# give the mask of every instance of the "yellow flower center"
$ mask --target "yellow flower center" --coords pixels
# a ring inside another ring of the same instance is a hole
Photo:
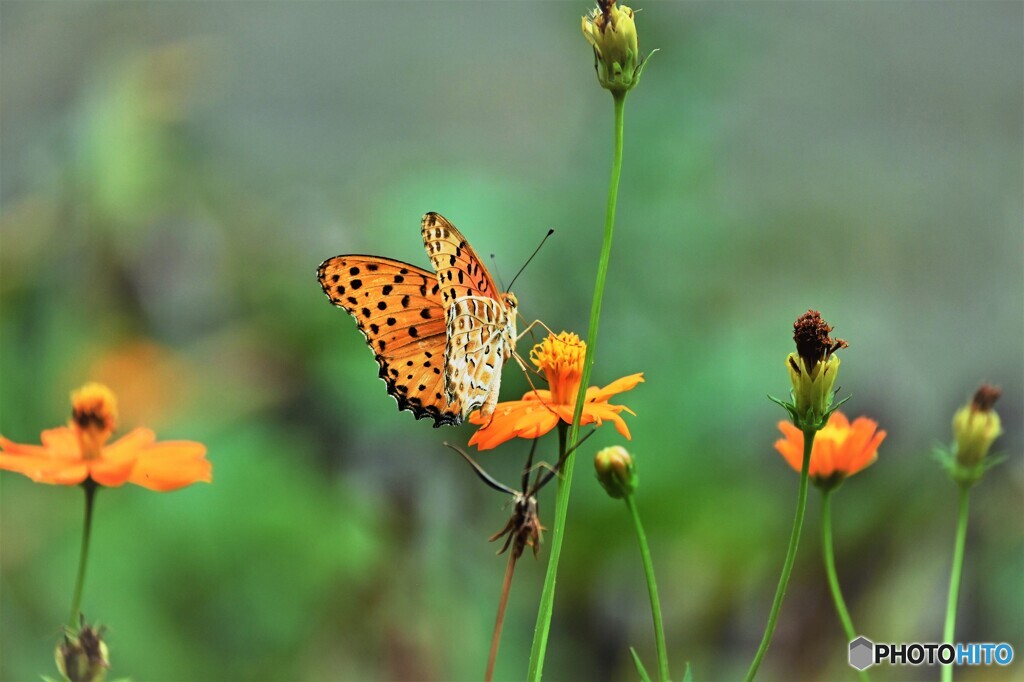
[[[546,375],[554,404],[574,405],[583,371],[587,345],[574,333],[562,332],[556,336],[551,334],[529,352],[531,361]]]
[[[115,396],[110,389],[100,383],[88,383],[71,394],[72,409],[71,427],[77,434],[84,459],[98,459],[103,447],[114,431],[117,417],[117,405]]]
[[[815,445],[820,442],[824,441],[828,441],[834,444],[838,451],[850,436],[853,430],[849,425],[845,426],[837,425],[837,420],[830,420],[829,423],[816,434]]]

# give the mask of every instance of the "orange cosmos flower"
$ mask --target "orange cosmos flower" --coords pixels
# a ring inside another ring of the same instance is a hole
[[[886,436],[886,432],[877,430],[877,422],[861,416],[851,424],[845,415],[836,410],[825,427],[818,432],[813,443],[808,474],[816,485],[832,488],[845,478],[858,472],[870,465],[877,459],[877,449]],[[777,424],[786,437],[775,442],[775,447],[798,473],[802,467],[804,440],[802,431],[786,420]]]
[[[117,418],[116,398],[106,386],[90,382],[72,394],[72,417],[68,426],[44,430],[41,435],[42,445],[19,444],[0,436],[0,468],[20,473],[37,482],[61,485],[77,485],[88,479],[102,486],[115,487],[128,482],[156,491],[170,491],[198,482],[211,482],[211,463],[205,459],[206,448],[201,443],[186,441],[157,442],[155,434],[147,428],[137,428],[112,443],[107,443],[114,430]]]
[[[548,433],[561,421],[571,423],[584,365],[586,345],[576,334],[564,332],[558,335],[550,335],[530,351],[530,360],[546,375],[549,390],[533,390],[527,393],[522,400],[499,403],[489,422],[476,410],[468,417],[471,423],[485,426],[477,431],[468,442],[485,451],[516,437],[533,439]],[[644,380],[641,372],[617,380],[602,388],[588,386],[580,424],[596,423],[600,425],[606,420],[613,422],[621,435],[631,438],[628,428],[619,414],[624,411],[636,415],[628,407],[607,403],[612,396],[632,389]]]

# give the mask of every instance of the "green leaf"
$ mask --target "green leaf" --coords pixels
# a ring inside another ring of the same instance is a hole
[[[640,677],[643,682],[652,682],[639,656],[634,648],[630,646],[630,651],[632,655],[635,666]]]
[[[689,661],[686,664],[684,676],[682,682],[693,682],[692,670]]]

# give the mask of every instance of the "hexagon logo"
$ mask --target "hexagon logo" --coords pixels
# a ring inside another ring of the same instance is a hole
[[[874,643],[863,636],[859,636],[849,644],[849,665],[858,670],[863,670],[873,665],[873,653]]]

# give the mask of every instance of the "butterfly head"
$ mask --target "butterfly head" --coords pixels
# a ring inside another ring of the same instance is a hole
[[[515,295],[511,292],[501,293],[501,300],[502,302],[509,312],[513,313],[513,317],[517,310],[518,303]]]

